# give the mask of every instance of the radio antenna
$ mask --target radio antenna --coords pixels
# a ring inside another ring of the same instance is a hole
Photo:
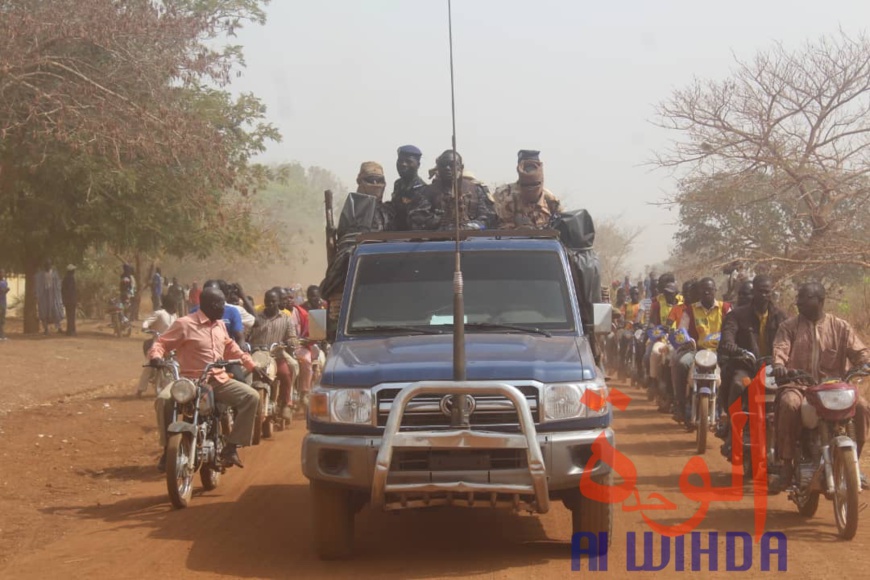
[[[452,0],[447,0],[448,10],[451,104],[452,128],[452,144],[453,178],[452,189],[455,205],[454,209],[455,225],[455,266],[453,288],[453,381],[460,382],[466,380],[466,361],[464,327],[464,308],[463,279],[461,267],[460,222],[460,201],[461,189],[459,184],[461,178],[456,147],[456,120],[452,20]],[[462,428],[468,428],[470,423],[468,414],[467,395],[462,394],[453,396],[453,407],[451,411],[451,423],[453,427]]]

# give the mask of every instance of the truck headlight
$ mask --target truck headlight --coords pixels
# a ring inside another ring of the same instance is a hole
[[[315,387],[312,391],[309,401],[309,414],[312,419],[324,422],[355,424],[371,424],[373,415],[373,397],[371,391],[367,389],[347,388],[329,388]]]
[[[330,406],[333,418],[339,423],[367,424],[371,423],[372,411],[372,400],[371,391],[364,389],[336,389],[332,394]]]
[[[601,416],[606,415],[610,407],[608,399],[608,390],[602,378],[599,377],[591,381],[545,385],[543,395],[543,421],[554,421]]]
[[[570,419],[583,416],[584,406],[581,401],[582,393],[581,388],[575,384],[555,384],[545,386],[544,393],[544,419],[548,421]]]

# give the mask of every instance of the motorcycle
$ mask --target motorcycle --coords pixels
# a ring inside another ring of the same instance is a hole
[[[107,311],[110,315],[111,325],[115,336],[120,338],[122,336],[129,337],[132,333],[132,323],[127,314],[127,309],[125,304],[119,300],[111,300]]]
[[[146,365],[143,369],[143,374],[140,380],[136,395],[141,398],[148,389],[148,385],[153,385],[155,392],[155,396],[159,395],[174,379],[170,369],[171,365],[157,368]],[[143,351],[147,359],[147,353],[154,341],[159,338],[160,333],[152,330],[144,330],[142,331],[153,336],[153,338],[143,342]],[[175,362],[176,352],[171,350],[164,358],[167,363],[171,363]]]
[[[253,444],[259,444],[261,438],[271,438],[275,430],[281,431],[288,426],[290,421],[282,413],[281,404],[279,400],[279,383],[277,375],[277,358],[285,356],[286,344],[274,343],[267,348],[253,349],[252,358],[257,366],[265,369],[265,376],[253,376],[251,386],[260,393],[260,398],[253,438]]]
[[[795,461],[794,485],[788,492],[788,499],[795,503],[801,516],[812,517],[817,510],[821,493],[833,503],[835,520],[840,538],[848,540],[853,539],[857,531],[861,485],[857,451],[855,417],[858,401],[858,389],[849,382],[858,377],[870,376],[870,364],[850,370],[843,379],[833,379],[817,384],[810,375],[803,373],[790,377],[793,383],[805,385],[805,400],[801,408],[802,430]]]
[[[760,457],[756,459],[752,454],[751,429],[758,423],[756,412],[761,407],[755,406],[763,401],[750,401],[751,390],[750,385],[757,380],[764,385],[763,406],[763,420],[765,427],[765,446],[766,452],[763,457],[766,464],[766,471],[769,475],[777,471],[774,458],[775,446],[775,402],[778,385],[773,374],[772,357],[757,358],[752,352],[739,348],[736,353],[730,357],[737,368],[750,371],[753,378],[745,378],[743,382],[745,389],[742,396],[742,410],[732,413],[730,432],[726,434],[726,440],[721,449],[723,455],[731,462],[737,457],[732,453],[733,445],[742,445],[742,466],[745,480],[753,480],[761,468]],[[746,420],[741,442],[732,435],[734,431],[733,426],[742,415]]]
[[[663,373],[669,373],[667,341],[668,329],[662,325],[652,325],[646,330],[647,344],[649,345],[650,355],[649,363],[646,368],[645,384],[647,388],[648,400],[654,401],[661,407],[666,400],[668,390]],[[657,375],[653,377],[653,366],[654,350],[657,363],[656,370]]]
[[[227,470],[221,461],[220,456],[232,427],[232,410],[226,405],[216,402],[213,390],[208,383],[210,371],[216,368],[225,368],[232,364],[241,364],[240,360],[214,362],[207,365],[199,379],[195,381],[179,376],[177,363],[164,363],[170,370],[174,379],[169,388],[174,404],[172,421],[168,428],[168,441],[166,451],[166,479],[169,496],[173,506],[180,509],[187,506],[192,496],[194,474],[199,473],[203,488],[208,491],[215,489],[219,484],[221,475]]]
[[[720,380],[720,370],[718,364],[718,358],[715,350],[702,349],[696,350],[692,366],[689,374],[690,390],[688,400],[689,407],[687,415],[686,425],[687,431],[696,430],[696,447],[698,455],[705,453],[707,446],[707,436],[709,432],[716,430],[720,413],[718,406],[718,391]],[[719,333],[715,333],[706,337],[705,342],[718,342]]]

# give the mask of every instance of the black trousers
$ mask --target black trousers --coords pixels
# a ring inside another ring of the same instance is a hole
[[[67,336],[76,336],[76,304],[64,304],[64,306],[66,313],[67,326],[66,333]]]

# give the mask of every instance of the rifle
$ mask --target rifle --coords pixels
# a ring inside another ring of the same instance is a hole
[[[331,190],[326,190],[324,193],[325,208],[326,224],[326,244],[327,264],[331,264],[335,258],[337,243],[337,231],[334,223],[333,210],[333,194]]]

